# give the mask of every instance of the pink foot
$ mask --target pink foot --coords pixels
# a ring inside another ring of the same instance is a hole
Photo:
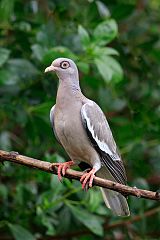
[[[91,188],[93,184],[93,180],[95,176],[95,172],[96,172],[95,168],[94,168],[88,172],[84,173],[80,180],[80,181],[82,184],[82,189],[87,189],[89,185],[90,189]]]
[[[58,167],[58,172],[57,170],[58,174],[58,177],[59,181],[62,181],[62,174],[64,176],[66,174],[66,170],[72,166],[73,164],[74,166],[74,162],[72,161],[67,161],[69,162],[59,163],[53,163],[51,167],[52,168],[56,167],[54,166]]]

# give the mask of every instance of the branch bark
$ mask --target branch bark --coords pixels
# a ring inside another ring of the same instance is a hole
[[[2,162],[7,161],[15,163],[15,164],[19,164],[33,168],[35,168],[53,174],[57,174],[57,169],[56,165],[54,168],[54,163],[47,162],[32,158],[21,155],[15,152],[8,152],[1,150],[0,151],[0,161]],[[128,196],[129,195],[154,200],[160,201],[160,193],[136,188],[124,185],[108,180],[95,177],[94,180],[94,185],[113,190],[121,193]],[[70,169],[68,169],[66,173],[65,177],[71,179],[80,180],[81,177],[83,173],[81,172]]]

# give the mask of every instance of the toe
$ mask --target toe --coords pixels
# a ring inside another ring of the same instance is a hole
[[[66,174],[66,170],[70,167],[67,165],[63,165],[62,170],[62,175],[64,176]]]
[[[58,177],[59,181],[62,181],[62,178],[61,173],[63,165],[59,165],[58,168]]]
[[[80,182],[83,182],[86,177],[88,174],[89,173],[85,173],[85,175],[84,173],[80,179]]]
[[[82,184],[82,188],[84,189],[90,177],[90,174],[87,174]]]
[[[91,188],[93,184],[93,180],[95,176],[93,175],[95,174],[92,174],[89,181],[89,187]]]
[[[82,189],[87,189],[88,191],[89,186],[91,188],[93,184],[93,180],[95,176],[95,169],[93,169],[88,173],[84,173],[82,177],[81,176],[80,181],[82,184]]]

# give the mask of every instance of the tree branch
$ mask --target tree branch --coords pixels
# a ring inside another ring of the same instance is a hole
[[[129,225],[133,223],[141,220],[145,217],[149,217],[157,213],[159,213],[160,209],[160,207],[158,207],[147,211],[140,215],[136,215],[132,217],[129,219],[125,220],[125,219],[114,222],[110,224],[106,223],[103,225],[105,230],[109,231],[110,230],[124,226],[124,227]],[[67,239],[71,239],[71,238],[85,235],[89,235],[93,233],[87,229],[86,230],[73,232],[64,234],[63,235],[59,235],[46,238],[48,239],[46,240],[54,240]],[[42,240],[42,238],[39,239]]]
[[[8,152],[0,150],[0,160],[1,162],[8,161],[18,164],[19,164],[33,168],[36,168],[41,170],[47,172],[54,174],[57,174],[57,167],[54,168],[54,163],[51,163],[28,157],[19,154],[15,152]],[[94,185],[113,190],[121,193],[125,195],[130,195],[135,196],[140,198],[140,197],[148,199],[160,201],[160,193],[158,192],[149,191],[127,186],[117,183],[107,180],[96,177],[94,179]],[[81,177],[83,173],[75,170],[68,169],[65,176],[66,178],[80,180]]]

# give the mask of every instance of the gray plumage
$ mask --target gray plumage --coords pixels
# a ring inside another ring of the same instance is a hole
[[[125,184],[127,180],[125,170],[119,153],[111,131],[105,116],[99,106],[94,102],[86,98],[82,93],[79,84],[79,79],[78,70],[75,64],[72,60],[65,58],[59,58],[54,60],[50,67],[46,68],[45,72],[51,71],[55,71],[59,79],[59,85],[57,93],[56,104],[52,108],[50,114],[50,119],[54,133],[58,141],[59,141],[75,164],[79,164],[81,162],[85,162],[95,169],[96,175],[102,178]],[[107,207],[111,209],[114,214],[121,216],[127,216],[130,214],[126,198],[120,193],[110,190],[101,188],[102,194]]]

